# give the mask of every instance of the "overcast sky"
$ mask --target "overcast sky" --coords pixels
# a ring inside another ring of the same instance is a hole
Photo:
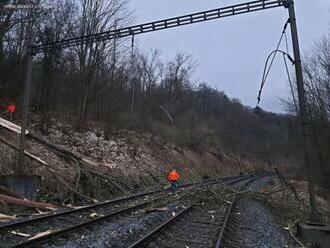
[[[279,38],[284,24],[288,17],[287,12],[284,8],[276,8],[258,12],[250,13],[172,29],[136,36],[137,46],[147,51],[151,49],[160,49],[165,60],[175,56],[178,51],[192,54],[199,64],[195,74],[195,78],[223,91],[231,98],[238,98],[246,105],[255,106],[263,68],[267,54],[274,49]],[[246,0],[131,0],[130,5],[135,14],[135,23],[157,20],[195,12],[217,8],[247,1]],[[296,0],[296,11],[302,52],[308,51],[319,38],[330,30],[330,0]],[[283,111],[279,98],[288,97],[287,77],[284,69],[282,60],[278,58],[266,84],[262,98],[261,107],[273,111]]]

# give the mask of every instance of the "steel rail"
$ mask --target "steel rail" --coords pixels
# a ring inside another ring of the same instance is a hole
[[[237,199],[237,195],[235,195],[234,198],[231,203],[228,209],[227,209],[225,218],[222,226],[220,230],[219,236],[216,243],[215,248],[220,248],[222,246],[222,242],[226,228],[229,218],[233,208],[236,203]]]
[[[0,231],[11,228],[14,228],[19,226],[23,226],[35,223],[41,221],[45,220],[49,220],[58,217],[63,217],[67,215],[75,213],[93,209],[117,203],[126,201],[145,196],[149,196],[157,193],[169,191],[169,189],[160,189],[158,190],[140,193],[133,195],[125,197],[99,203],[89,205],[79,208],[69,210],[52,214],[49,214],[25,220],[11,222],[0,226]],[[191,190],[195,188],[199,187],[199,185],[212,184],[216,183],[229,181],[238,178],[236,179],[246,178],[250,176],[233,176],[231,177],[225,177],[217,179],[211,179],[199,182],[188,183],[183,185],[178,185],[179,189],[183,190],[187,187],[194,186]]]
[[[65,228],[62,229],[40,237],[33,239],[24,241],[7,247],[13,248],[24,247],[29,247],[40,242],[41,242],[52,239],[52,238],[60,236],[69,232],[77,230],[84,227],[92,225],[99,222],[116,216],[120,214],[132,211],[136,209],[142,208],[152,203],[153,202],[157,201],[157,199],[153,199],[153,200],[132,206],[132,207],[125,208],[109,214],[94,219],[90,221],[84,222]],[[215,179],[208,180],[208,182],[212,180],[211,184],[215,184],[217,182],[221,182],[225,181],[234,180],[234,182],[230,182],[229,186],[230,185],[250,178],[250,176],[241,176],[237,179],[236,180],[237,176],[233,176],[235,177],[228,177],[221,180]],[[180,192],[183,192],[191,189],[184,189]],[[196,186],[192,188],[193,189],[199,187],[197,186]],[[209,182],[205,184],[208,186]],[[216,180],[216,182],[213,181]]]
[[[184,210],[178,213],[181,213],[171,218],[160,225],[132,244],[127,247],[129,248],[133,248],[144,247],[145,244],[151,241],[154,236],[160,233],[164,229],[169,227],[169,225],[173,224],[173,222],[183,216],[187,209]],[[268,174],[264,174],[266,175],[256,176],[254,177],[243,185],[247,185],[256,180],[261,178],[262,177],[270,175]],[[234,202],[232,202],[226,214],[226,224],[229,217],[229,215],[234,204]],[[242,179],[239,179],[229,183],[228,185],[232,185],[245,180],[247,180],[250,178],[246,178]],[[188,206],[189,212],[192,208],[192,206],[191,205],[189,208]],[[224,230],[224,227],[220,228]]]
[[[153,202],[157,201],[157,199],[153,199],[153,200],[135,205],[131,207],[125,208],[117,211],[98,218],[96,218],[90,221],[84,222],[56,231],[53,232],[44,236],[33,239],[24,241],[7,247],[29,247],[40,242],[41,242],[60,236],[69,232],[77,230],[83,227],[92,225],[96,223],[110,218],[123,213],[128,212],[144,207],[149,204]],[[221,180],[217,179],[213,179],[207,180],[208,182],[204,184],[200,183],[200,185],[206,185],[213,184],[226,181],[235,180],[228,185],[230,185],[236,183],[240,181],[249,179],[251,177],[249,176],[233,176],[235,177],[230,177],[224,178]],[[192,188],[184,189],[179,192],[182,192],[194,189],[198,187],[198,185]],[[188,185],[194,184],[196,183],[191,183]]]
[[[192,210],[192,206],[188,206],[188,207],[181,211],[171,218],[163,223],[153,230],[146,235],[129,246],[128,247],[128,248],[132,248],[141,247],[142,244],[146,244],[145,243],[150,241],[153,237],[153,236],[157,234],[174,222]]]
[[[215,248],[219,248],[223,247],[223,242],[224,236],[229,219],[235,204],[236,204],[238,197],[239,196],[235,195],[231,203],[226,212],[225,218],[221,228],[220,231],[215,247]],[[251,179],[243,185],[246,186],[259,179],[270,175],[266,174],[266,175],[257,176]],[[243,187],[242,185],[241,189]]]
[[[66,233],[79,229],[83,227],[90,226],[98,222],[103,221],[107,219],[112,218],[120,214],[124,213],[128,213],[132,211],[146,206],[150,204],[155,201],[157,200],[155,198],[154,200],[146,202],[126,208],[117,211],[110,214],[105,215],[86,222],[80,223],[76,225],[71,226],[67,228],[64,228],[60,230],[52,232],[49,234],[33,239],[28,240],[8,247],[13,248],[15,248],[28,247],[37,243],[48,240],[57,236],[60,236]]]
[[[197,185],[191,188],[181,190],[184,191],[189,191],[199,187],[204,186],[210,185],[217,184],[221,182],[225,182],[233,180],[235,180],[236,181],[232,182],[228,184],[231,185],[241,181],[246,180],[252,177],[253,176],[244,176],[240,177],[235,177],[227,178],[224,180],[215,179],[215,180],[200,185]]]
[[[88,43],[92,43],[127,37],[145,33],[153,32],[166,29],[212,20],[231,16],[268,9],[284,6],[290,0],[258,0],[219,8],[176,17],[161,20],[153,22],[149,22],[141,24],[108,31],[89,35],[60,40],[49,43],[45,43],[30,47],[31,54],[39,53],[45,50],[58,49],[63,49],[68,47],[77,46]]]

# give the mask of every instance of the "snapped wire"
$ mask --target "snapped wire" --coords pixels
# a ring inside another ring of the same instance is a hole
[[[260,89],[259,90],[257,98],[257,107],[259,107],[259,103],[260,105],[262,91],[266,81],[271,69],[277,54],[278,53],[282,53],[284,57],[287,57],[291,62],[293,64],[295,63],[293,58],[290,56],[288,52],[286,52],[283,51],[279,49],[284,37],[285,37],[286,44],[287,50],[288,51],[288,47],[286,34],[286,30],[290,21],[290,19],[288,19],[284,25],[283,30],[281,34],[280,38],[277,44],[276,49],[271,52],[267,57],[263,72]],[[271,60],[270,63],[269,62],[269,60]]]

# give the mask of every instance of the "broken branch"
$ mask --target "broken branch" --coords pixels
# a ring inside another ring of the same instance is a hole
[[[83,198],[93,202],[98,202],[97,200],[87,196],[77,191],[72,187],[66,183],[58,176],[54,170],[50,168],[49,164],[44,161],[38,157],[35,156],[26,151],[24,151],[24,155],[38,162],[44,166],[59,182],[71,191],[77,195]],[[0,138],[0,142],[2,142],[7,145],[13,149],[18,151],[19,149],[19,147],[14,144],[11,143],[1,137]]]
[[[28,200],[25,200],[13,197],[0,194],[0,200],[3,201],[8,204],[13,205],[19,205],[29,207],[45,209],[49,209],[53,210],[59,208],[58,206],[52,204],[46,203],[37,202]]]

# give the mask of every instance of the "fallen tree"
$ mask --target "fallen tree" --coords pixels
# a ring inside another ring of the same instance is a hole
[[[25,199],[24,197],[17,193],[12,191],[7,188],[3,186],[0,186],[0,194],[1,194],[5,195],[10,196],[21,199]]]
[[[79,196],[84,199],[94,202],[97,202],[97,200],[83,194],[79,192],[72,187],[61,179],[54,170],[50,167],[48,163],[47,163],[41,159],[33,155],[28,152],[24,151],[24,155],[35,161],[36,161],[45,167],[61,184],[75,194]],[[14,144],[13,144],[1,137],[0,138],[0,142],[1,142],[7,145],[13,149],[19,151],[19,147]]]
[[[67,149],[54,144],[47,140],[42,138],[30,131],[27,133],[27,137],[28,137],[41,144],[49,148],[54,151],[57,155],[65,158],[66,159],[75,163],[79,171],[80,170],[84,170],[93,175],[106,180],[107,182],[111,184],[115,187],[122,193],[128,195],[130,195],[129,194],[126,189],[125,190],[116,179],[112,176],[107,173],[94,170],[96,166],[106,166],[106,164],[93,161],[89,160],[91,159],[86,158],[79,154],[73,152]],[[76,174],[81,174],[78,170],[78,173]],[[81,176],[77,177],[79,179],[80,177]],[[78,182],[75,183],[78,184]]]
[[[107,173],[94,170],[96,166],[106,166],[106,164],[101,163],[89,160],[89,159],[84,157],[69,150],[54,144],[42,138],[30,131],[26,130],[25,134],[29,138],[45,146],[50,149],[56,154],[60,157],[62,157],[69,161],[73,162],[76,166],[77,170],[77,176],[75,180],[75,189],[66,183],[53,171],[51,169],[46,162],[39,158],[31,154],[27,153],[25,155],[37,161],[45,166],[47,170],[51,172],[56,178],[62,184],[72,192],[77,195],[78,195],[84,199],[87,199],[95,202],[96,200],[80,193],[78,191],[80,180],[82,173],[88,176],[88,175],[105,180],[108,183],[114,186],[119,191],[123,194],[130,195],[125,188],[112,176]],[[0,126],[8,130],[17,134],[21,134],[21,127],[2,118],[0,118]],[[2,138],[0,141],[6,144],[12,148],[18,151],[18,147],[15,145]]]
[[[0,201],[10,205],[16,205],[28,207],[44,209],[51,210],[55,210],[59,208],[57,205],[47,203],[32,201],[25,199],[21,199],[14,197],[1,194],[0,195]]]

